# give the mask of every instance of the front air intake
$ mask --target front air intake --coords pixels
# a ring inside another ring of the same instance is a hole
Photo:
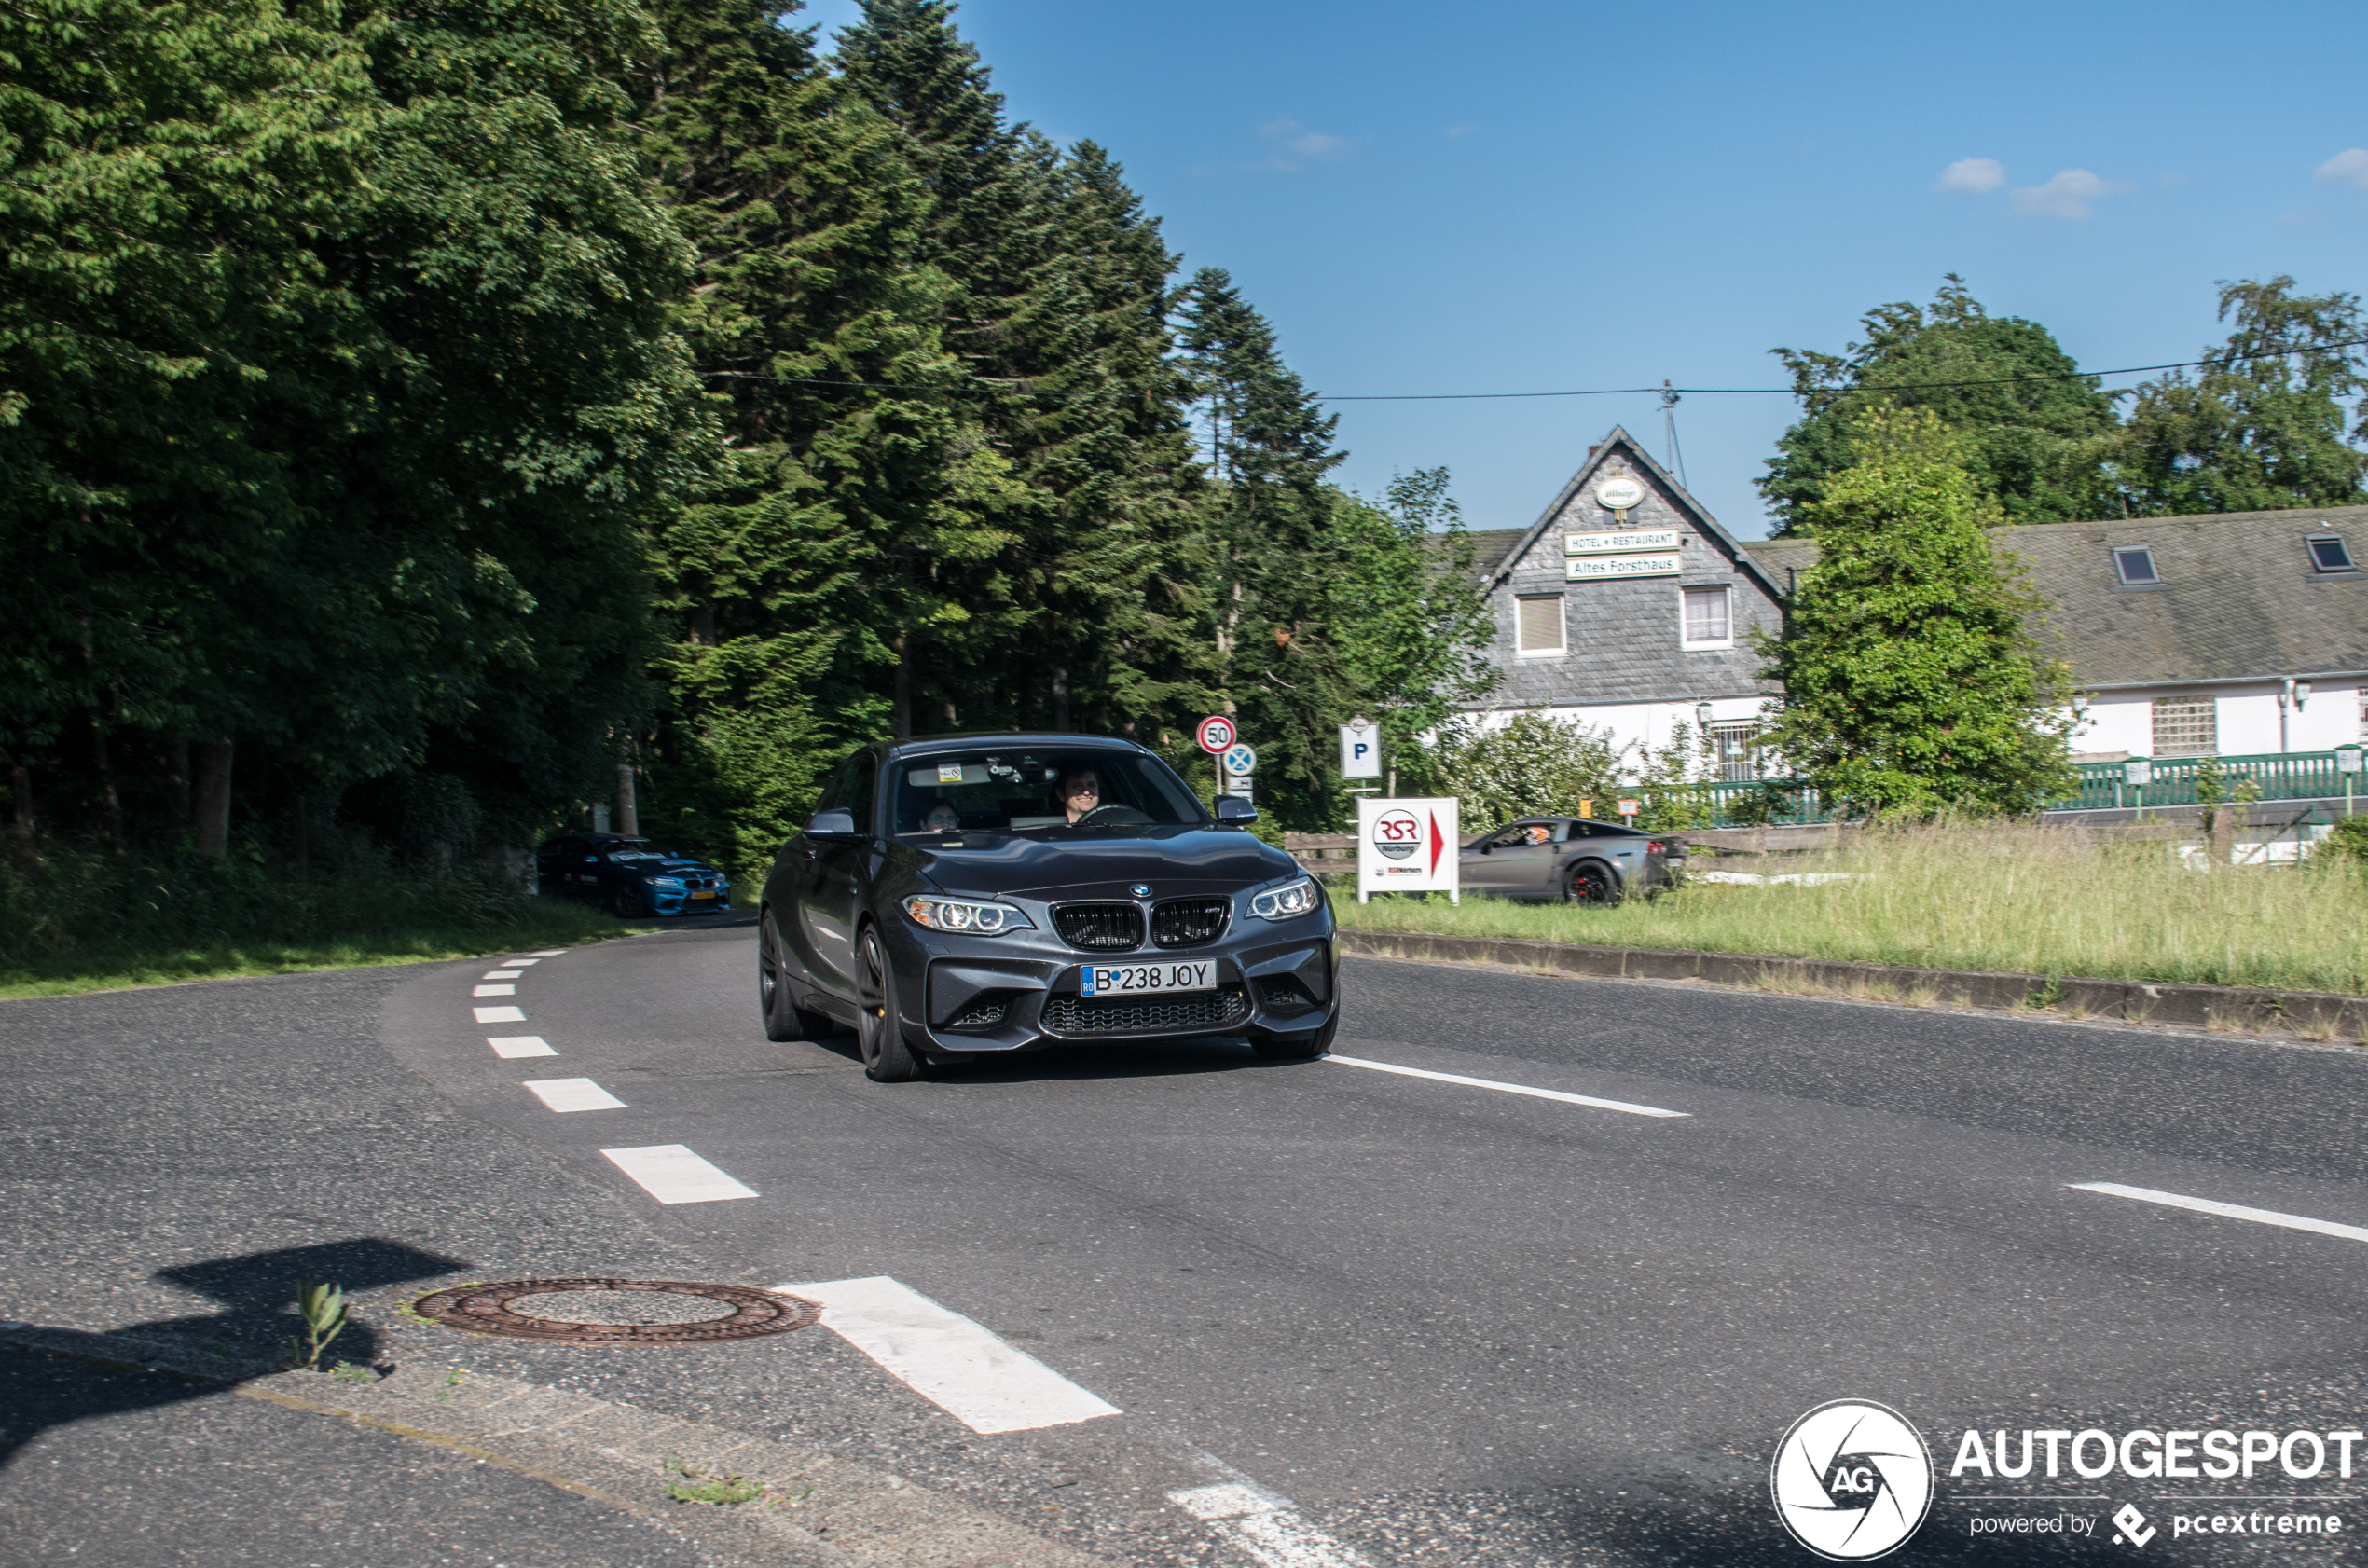
[[[1142,943],[1144,932],[1143,915],[1138,905],[1122,902],[1088,902],[1056,906],[1052,913],[1054,926],[1061,938],[1073,947],[1096,953],[1132,950]]]

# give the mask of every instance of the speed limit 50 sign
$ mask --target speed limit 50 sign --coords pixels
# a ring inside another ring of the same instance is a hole
[[[1358,801],[1358,895],[1361,903],[1375,892],[1447,891],[1460,902],[1460,838],[1456,798],[1384,799],[1367,796]]]
[[[1201,749],[1213,755],[1220,755],[1234,744],[1237,732],[1232,720],[1220,715],[1205,717],[1196,727],[1196,739]]]

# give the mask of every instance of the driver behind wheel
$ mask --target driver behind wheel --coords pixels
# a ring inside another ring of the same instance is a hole
[[[1067,822],[1073,826],[1100,805],[1100,782],[1096,772],[1090,768],[1073,768],[1064,774],[1058,784],[1058,799],[1066,811]]]

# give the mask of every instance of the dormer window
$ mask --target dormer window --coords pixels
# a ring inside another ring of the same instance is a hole
[[[2138,545],[2113,548],[2113,557],[2119,580],[2124,585],[2149,586],[2157,585],[2160,581],[2149,546]]]
[[[2341,536],[2330,535],[2309,536],[2307,543],[2315,569],[2320,573],[2351,572],[2358,570],[2349,555],[2346,542]]]

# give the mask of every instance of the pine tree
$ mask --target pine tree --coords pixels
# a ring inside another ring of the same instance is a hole
[[[1990,316],[1952,273],[1928,308],[1904,301],[1877,307],[1863,319],[1866,338],[1839,355],[1789,349],[1773,351],[1792,375],[1803,415],[1783,435],[1758,486],[1775,514],[1780,534],[1793,529],[1851,461],[1861,420],[1873,409],[1922,406],[1967,437],[1965,461],[1976,483],[2009,522],[2049,522],[2098,516],[2103,492],[2097,467],[2097,442],[2113,427],[2113,405],[2039,323]]]
[[[1212,504],[1210,635],[1241,732],[1260,750],[1260,787],[1275,794],[1278,818],[1294,825],[1328,826],[1333,815],[1335,723],[1348,716],[1355,688],[1328,622],[1332,587],[1348,567],[1348,550],[1334,524],[1337,495],[1324,476],[1345,457],[1330,445],[1337,418],[1326,415],[1281,358],[1272,328],[1241,296],[1223,269],[1205,268],[1196,273],[1182,303],[1180,340],[1202,399],[1218,495]]]
[[[2248,281],[2220,285],[2220,317],[2235,317],[2234,330],[2192,378],[2183,370],[2141,387],[2126,423],[2108,445],[2119,507],[2133,516],[2355,504],[2368,499],[2368,454],[2347,439],[2347,402],[2368,392],[2368,332],[2356,296],[2339,292],[2318,296],[2294,295],[2292,278],[2280,275],[2265,283]],[[2368,438],[2368,401],[2361,402],[2358,434]]]
[[[1771,749],[1833,796],[1871,813],[1917,815],[1942,808],[2031,811],[2068,781],[2065,671],[2036,654],[2027,626],[2040,603],[1995,559],[1985,528],[1998,520],[1972,471],[1972,441],[1948,429],[1931,409],[1867,414],[1845,467],[1828,481],[1824,498],[1804,507],[1803,523],[1821,552],[1791,598],[1782,637],[1761,644],[1770,660],[1763,675],[1783,684],[1783,704],[1767,739]]]
[[[897,128],[830,75],[812,51],[810,34],[783,25],[793,7],[760,0],[673,0],[660,14],[666,43],[635,77],[647,160],[698,254],[698,275],[680,320],[709,392],[724,450],[714,482],[653,533],[654,564],[673,637],[664,665],[673,706],[657,760],[657,821],[746,864],[767,855],[795,824],[820,773],[851,741],[910,723],[892,679],[924,639],[966,628],[1010,598],[994,561],[1010,539],[988,519],[1001,510],[1009,468],[968,411],[969,373],[943,343],[943,318],[954,283],[920,257],[935,205]]]

